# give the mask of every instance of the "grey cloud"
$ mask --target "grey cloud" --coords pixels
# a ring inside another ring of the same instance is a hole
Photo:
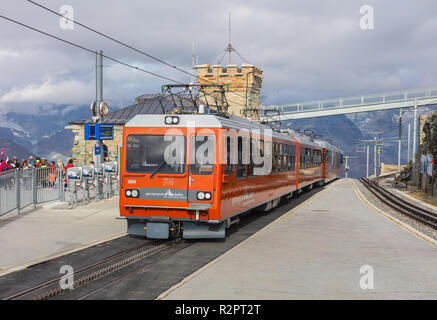
[[[219,2],[201,1],[107,1],[99,0],[93,1],[78,0],[67,3],[73,6],[76,19],[165,60],[191,71],[191,46],[194,41],[200,63],[216,63],[215,59],[227,44],[227,12],[232,11],[232,42],[248,61],[264,69],[263,92],[264,103],[288,103],[321,98],[328,98],[409,88],[437,85],[437,78],[435,74],[437,45],[433,41],[437,23],[434,17],[437,7],[436,1],[353,1],[349,0],[335,1],[223,1]],[[22,108],[23,100],[17,93],[33,87],[43,87],[49,81],[57,88],[62,87],[65,91],[86,88],[72,97],[65,94],[65,104],[86,103],[93,99],[94,64],[96,59],[91,55],[0,19],[0,69],[4,76],[0,78],[0,109],[14,104],[11,98],[16,97],[15,104]],[[102,49],[104,53],[183,82],[190,82],[189,77],[100,37],[77,26],[72,30],[60,30],[58,18],[23,0],[2,3],[1,13],[95,50]],[[116,105],[131,104],[134,97],[146,92],[159,92],[163,80],[118,66],[106,60],[104,97]],[[365,32],[359,28],[359,7],[364,4],[371,4],[375,10],[375,30]],[[36,102],[56,103],[63,97],[60,91],[47,95]],[[67,1],[54,0],[41,2],[57,11]]]

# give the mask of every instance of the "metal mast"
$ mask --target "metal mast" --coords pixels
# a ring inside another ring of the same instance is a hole
[[[227,50],[228,52],[228,64],[231,64],[231,53],[233,50],[233,48],[231,44],[231,12],[229,12],[229,27],[228,34],[229,42]]]
[[[237,53],[237,54],[244,62],[248,64],[247,60],[232,46],[231,41],[231,12],[229,12],[228,32],[228,40],[229,42],[223,53],[221,57],[218,61],[218,64],[222,64],[221,63],[226,54],[228,54],[228,64],[231,64],[231,53],[233,52]]]
[[[103,100],[103,71],[102,54],[103,54],[102,50],[98,50],[96,54],[96,108],[99,119],[98,122],[101,122],[101,116],[99,110],[100,105]],[[103,145],[101,140],[97,140],[96,142],[96,146],[101,148],[100,149],[100,154],[96,156],[96,163],[99,164],[102,162],[102,147]]]

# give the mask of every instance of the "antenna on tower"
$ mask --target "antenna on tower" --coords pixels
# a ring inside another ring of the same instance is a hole
[[[231,53],[233,49],[231,43],[231,12],[229,12],[229,31],[228,29],[229,36],[228,49],[227,47],[228,55],[228,64],[231,64]]]
[[[229,42],[223,53],[221,57],[218,61],[218,64],[222,64],[221,63],[226,54],[228,54],[228,64],[231,64],[231,54],[232,52],[236,52],[239,57],[246,63],[248,63],[246,59],[232,46],[231,41],[231,12],[229,12],[229,19],[228,36]]]
[[[195,68],[195,56],[194,51],[195,45],[193,41],[192,43],[192,70],[196,69]],[[194,76],[193,74],[191,81],[192,80],[193,85],[195,80]]]

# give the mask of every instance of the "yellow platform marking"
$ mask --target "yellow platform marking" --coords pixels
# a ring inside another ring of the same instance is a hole
[[[356,185],[353,182],[353,189],[355,194],[358,198],[362,202],[366,205],[373,211],[385,218],[393,222],[403,229],[403,230],[407,231],[412,234],[416,237],[427,242],[433,246],[437,248],[437,240],[430,237],[400,220],[381,210],[368,201]]]
[[[245,245],[250,241],[258,236],[263,232],[272,227],[272,225],[277,223],[281,220],[287,217],[295,215],[297,210],[303,206],[310,203],[319,197],[329,189],[326,188],[300,204],[273,221],[269,224],[261,229],[251,236],[238,244],[221,255],[215,259],[189,275],[181,281],[159,295],[155,300],[160,300],[164,298],[168,295],[173,291],[177,289],[209,268],[239,248]],[[343,180],[338,180],[330,184],[329,186],[337,184]]]

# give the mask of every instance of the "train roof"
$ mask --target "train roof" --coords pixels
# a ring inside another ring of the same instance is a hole
[[[258,122],[232,115],[227,118],[219,116],[215,114],[174,114],[174,116],[178,116],[180,120],[178,124],[168,125],[164,123],[164,118],[170,114],[138,114],[126,123],[125,127],[141,127],[145,126],[156,127],[185,127],[189,126],[200,127],[222,127],[240,130],[241,129],[261,131],[272,130],[272,137],[279,138],[291,141],[295,140],[299,143],[314,147],[325,148],[339,152],[341,152],[341,150],[325,141],[313,141],[307,136],[290,129],[277,131],[273,131],[271,127],[267,125]]]

